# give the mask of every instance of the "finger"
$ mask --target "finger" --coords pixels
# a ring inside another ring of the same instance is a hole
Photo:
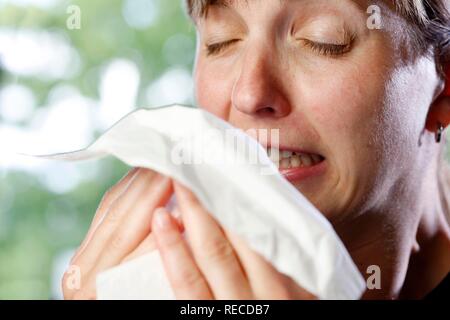
[[[132,169],[117,183],[108,190],[102,198],[97,211],[93,219],[91,226],[97,225],[102,219],[107,210],[111,205],[126,189],[138,172],[138,171],[142,171],[147,169],[137,167]]]
[[[166,273],[172,288],[177,299],[187,300],[202,299],[212,299],[213,297],[206,281],[191,255],[186,243],[181,234],[177,224],[166,209],[160,208],[155,211],[152,224],[153,232],[157,246],[161,256]]]
[[[71,262],[70,268],[76,267],[82,280],[83,286],[74,290],[69,289],[65,282],[63,282],[63,290],[66,296],[73,298],[75,296],[81,296],[82,297],[95,295],[95,286],[88,281],[94,277],[89,277],[89,272],[93,269],[95,264],[110,236],[119,225],[123,215],[135,200],[145,188],[145,187],[157,173],[153,171],[143,168],[137,171],[123,191],[110,205],[105,214],[106,218],[99,220],[99,226],[94,229],[91,238],[87,244]]]
[[[84,285],[81,291],[82,297],[95,295],[95,290],[96,278],[99,273],[107,269],[119,264],[121,260],[137,247],[142,240],[149,234],[151,223],[151,215],[153,211],[157,206],[165,204],[168,200],[172,192],[172,184],[169,178],[157,174],[149,170],[151,178],[143,179],[142,185],[136,185],[136,190],[132,190],[133,184],[121,195],[111,207],[107,215],[95,232],[91,241],[84,252],[80,255],[78,265],[81,269]],[[137,195],[121,200],[128,194],[133,192]]]
[[[157,249],[156,243],[154,237],[155,236],[151,233],[147,235],[147,237],[138,245],[139,246],[135,249],[122,260],[121,263],[127,262],[134,259],[151,252]]]
[[[85,274],[92,269],[97,260],[104,250],[110,240],[111,237],[122,224],[128,218],[128,214],[138,199],[149,193],[149,186],[156,177],[157,173],[151,170],[146,169],[138,171],[138,173],[129,185],[115,201],[110,206],[104,218],[94,232],[89,243],[81,253],[73,262],[73,263],[81,268],[83,274]]]
[[[126,262],[141,256],[147,253],[151,252],[156,249],[156,244],[153,233],[150,233],[139,245],[139,246],[126,257],[122,261],[122,262]],[[184,228],[182,224],[181,218],[181,214],[178,208],[176,207],[172,210],[172,215],[177,226],[180,232],[182,233],[184,232]]]
[[[309,300],[316,299],[316,297],[296,284],[291,278],[279,272],[264,258],[249,247],[242,238],[225,230],[225,233],[232,244],[247,275],[253,293],[256,299],[267,300],[281,300],[294,299]]]
[[[76,258],[85,247],[89,241],[95,229],[98,225],[113,201],[125,190],[140,168],[133,168],[116,184],[105,193],[98,207],[88,230],[87,234],[72,258],[71,262],[76,259]]]
[[[172,183],[169,178],[157,174],[154,178],[129,209],[127,214],[118,227],[113,233],[104,248],[100,253],[91,274],[95,274],[116,265],[129,254],[138,247],[141,242],[149,235],[151,228],[152,215],[156,207],[164,206],[170,198],[172,191]]]
[[[178,225],[179,228],[181,233],[185,232],[184,231],[184,225],[183,225],[181,212],[178,207],[175,207],[172,211],[172,215]]]
[[[95,259],[80,259],[85,250],[88,246],[93,236],[95,231],[112,203],[127,189],[134,179],[136,179],[139,173],[147,169],[139,168],[134,168],[118,183],[109,190],[104,196],[96,212],[90,227],[86,236],[82,243],[72,258],[68,270],[74,269],[79,270],[79,276],[84,282],[86,274],[91,268],[90,264],[94,263]],[[79,293],[83,296],[91,296],[93,293],[87,293],[87,295],[83,295],[81,288],[71,289],[72,286],[65,281],[66,275],[65,275],[62,282],[62,287],[65,298],[73,298],[75,294]],[[72,275],[68,274],[69,278]]]
[[[216,221],[203,207],[194,195],[187,189],[178,183],[174,183],[174,187],[183,222],[192,252],[199,267],[209,284],[214,296],[218,299],[251,299],[252,295],[249,283],[231,244]]]

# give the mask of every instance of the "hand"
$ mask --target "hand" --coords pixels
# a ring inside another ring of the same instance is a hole
[[[166,209],[158,208],[153,215],[152,229],[157,247],[160,252],[167,276],[177,299],[316,299],[313,295],[296,285],[294,281],[279,272],[268,262],[249,248],[239,237],[222,229],[214,219],[203,207],[195,196],[187,189],[178,183],[174,183],[175,191],[183,225],[187,238],[187,243],[176,221]]]
[[[69,285],[72,274],[67,272],[64,276],[62,282],[63,291],[65,299],[96,299],[95,282],[97,274],[105,270],[155,249],[155,245],[151,230],[152,214],[157,207],[164,206],[173,192],[173,188],[171,180],[151,170],[141,168],[137,168],[132,170],[118,183],[105,194],[97,210],[87,235],[71,261],[71,266],[76,266],[80,272],[81,278],[79,289]]]

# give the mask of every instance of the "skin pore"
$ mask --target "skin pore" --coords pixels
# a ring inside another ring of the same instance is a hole
[[[415,53],[407,33],[412,27],[395,12],[391,1],[374,2],[381,8],[383,24],[380,30],[368,30],[366,9],[373,1],[330,0],[266,1],[232,1],[228,6],[214,5],[209,7],[207,16],[197,19],[198,42],[196,62],[194,71],[197,103],[203,108],[242,129],[280,129],[280,144],[288,149],[301,149],[324,157],[324,170],[319,174],[292,183],[330,220],[364,276],[369,265],[378,265],[381,269],[381,290],[368,290],[364,298],[420,298],[437,285],[450,270],[450,232],[438,183],[439,163],[442,145],[435,143],[433,123],[425,128],[427,121],[448,110],[448,98],[439,97],[444,83],[438,76],[433,58]]]

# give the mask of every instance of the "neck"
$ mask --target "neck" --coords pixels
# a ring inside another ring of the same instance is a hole
[[[416,234],[416,242],[414,247],[412,248],[408,272],[406,276],[405,283],[401,293],[401,298],[418,299],[422,298],[440,283],[448,274],[450,270],[450,226],[449,222],[450,214],[449,206],[450,202],[450,173],[447,164],[443,164],[438,170],[434,180],[435,184],[430,184],[427,198],[431,200],[424,209],[421,215]]]
[[[430,173],[422,180],[422,184],[417,185],[417,177],[410,177],[398,182],[391,190],[389,199],[383,206],[364,212],[353,219],[334,226],[360,271],[366,279],[374,275],[373,270],[369,272],[368,268],[372,266],[379,267],[381,289],[368,289],[362,298],[367,299],[421,298],[437,286],[448,273],[450,269],[450,227],[446,218],[450,215],[448,203],[450,188],[445,186],[450,185],[450,176],[445,185],[438,180],[437,168],[430,168]]]

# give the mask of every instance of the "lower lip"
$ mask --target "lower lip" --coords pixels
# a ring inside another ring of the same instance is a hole
[[[280,169],[280,173],[289,181],[291,182],[295,182],[302,181],[309,178],[315,177],[322,174],[325,170],[326,166],[325,160],[322,161],[312,166],[306,167],[302,167],[287,169]]]

